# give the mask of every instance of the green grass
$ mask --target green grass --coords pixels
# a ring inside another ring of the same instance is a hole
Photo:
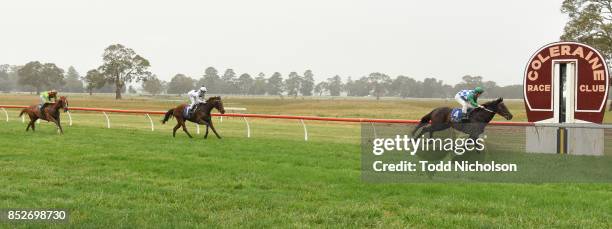
[[[23,131],[24,125],[19,122],[0,123],[0,137],[2,144],[0,151],[0,208],[65,208],[71,211],[70,226],[75,228],[198,227],[400,227],[570,227],[609,228],[612,209],[612,186],[605,184],[370,184],[361,182],[359,144],[352,140],[331,141],[323,138],[307,142],[293,136],[264,136],[247,139],[242,132],[224,131],[241,123],[223,122],[226,128],[219,128],[225,139],[188,139],[183,133],[172,139],[167,129],[153,132],[142,129],[126,128],[107,129],[88,125],[77,125],[67,128],[64,136],[57,136],[53,127],[47,124],[41,125],[36,133]],[[291,125],[283,126],[261,126],[262,130],[278,128],[283,131],[293,130]],[[35,226],[41,224],[17,224],[12,226]],[[344,131],[340,128],[326,127],[332,131]]]

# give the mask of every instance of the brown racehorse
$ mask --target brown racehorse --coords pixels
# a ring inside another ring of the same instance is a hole
[[[173,137],[175,137],[176,132],[178,128],[182,127],[183,131],[191,138],[193,137],[188,131],[185,125],[186,120],[199,124],[206,125],[206,132],[204,138],[207,138],[209,131],[209,127],[219,139],[221,139],[214,126],[212,122],[211,116],[211,112],[214,107],[222,114],[226,113],[225,112],[221,98],[222,97],[217,96],[215,97],[210,97],[205,103],[201,103],[197,105],[191,116],[187,119],[184,117],[183,112],[185,108],[189,104],[182,104],[174,108],[167,111],[161,124],[165,124],[172,116],[177,120],[177,125],[173,129]]]
[[[29,107],[24,109],[20,112],[19,117],[20,117],[25,113],[27,113],[30,119],[29,125],[25,128],[27,132],[31,126],[33,131],[35,131],[35,122],[39,119],[49,121],[55,123],[59,130],[61,134],[63,134],[63,130],[61,126],[59,109],[63,109],[65,113],[68,109],[68,102],[65,96],[61,96],[58,101],[54,103],[46,104],[44,108],[44,114],[42,115],[38,105],[33,105]]]
[[[503,102],[503,98],[499,98],[497,99],[483,104],[484,108],[476,108],[471,111],[469,121],[459,123],[451,122],[451,118],[450,116],[452,109],[448,107],[440,107],[433,110],[422,118],[419,124],[412,132],[412,137],[417,137],[424,133],[429,132],[430,139],[433,135],[433,132],[444,130],[451,127],[464,133],[468,134],[471,139],[476,139],[483,132],[485,127],[493,118],[495,114],[499,114],[509,121],[513,116]],[[424,127],[419,134],[414,134],[422,127]],[[428,125],[431,120],[431,124],[425,128],[424,126]]]

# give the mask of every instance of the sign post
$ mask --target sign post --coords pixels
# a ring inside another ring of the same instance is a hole
[[[525,69],[524,82],[524,99],[528,120],[537,123],[592,123],[601,124],[604,116],[609,81],[608,70],[605,60],[598,51],[589,46],[574,42],[555,42],[547,45],[539,49],[529,60]],[[570,154],[592,154],[599,155],[603,154],[603,130],[599,129],[539,127],[529,127],[526,134],[527,151],[532,152]]]

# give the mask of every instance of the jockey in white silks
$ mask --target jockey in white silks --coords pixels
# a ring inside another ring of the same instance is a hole
[[[477,87],[473,90],[463,90],[458,92],[455,96],[456,101],[462,106],[462,113],[463,111],[462,118],[464,120],[469,119],[468,111],[468,107],[469,108],[483,107],[477,103],[478,96],[479,97],[484,91],[485,90],[481,87]]]
[[[196,90],[192,90],[187,93],[191,103],[190,104],[189,113],[193,112],[197,104],[202,103],[206,103],[205,99],[205,95],[207,91],[206,87],[202,86],[202,87]]]

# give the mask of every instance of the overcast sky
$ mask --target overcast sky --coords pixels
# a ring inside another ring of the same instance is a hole
[[[296,71],[301,74],[307,69],[313,70],[317,81],[336,75],[357,78],[373,72],[382,72],[391,76],[404,75],[419,79],[435,77],[451,84],[459,82],[464,74],[479,75],[504,85],[521,83],[526,60],[541,46],[558,40],[567,19],[560,11],[561,0],[529,1],[475,1],[315,0],[178,1],[76,0],[30,1],[3,1],[0,13],[0,64],[22,64],[34,60],[55,63],[65,69],[72,65],[82,74],[100,65],[103,49],[114,42],[124,44],[151,61],[153,73],[168,81],[175,73],[183,73],[198,79],[208,66],[214,66],[221,74],[227,68],[232,68],[239,74],[246,72],[253,76],[262,71],[269,77],[273,71],[280,71],[286,77],[289,72]]]

